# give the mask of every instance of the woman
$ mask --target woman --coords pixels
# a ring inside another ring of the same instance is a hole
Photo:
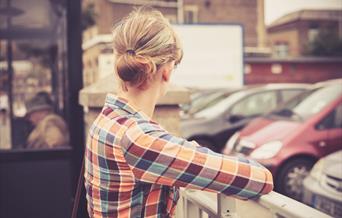
[[[269,192],[273,189],[272,176],[269,171],[258,164],[242,158],[223,156],[197,144],[171,135],[151,119],[158,98],[165,94],[174,68],[181,61],[182,51],[179,40],[168,22],[160,12],[142,9],[134,11],[117,25],[114,31],[115,70],[120,89],[117,96],[108,94],[105,104],[101,113],[94,122],[90,129],[86,152],[85,183],[87,194],[89,217],[172,217],[178,197],[178,187],[182,187],[203,190],[231,195],[244,199],[249,199]]]

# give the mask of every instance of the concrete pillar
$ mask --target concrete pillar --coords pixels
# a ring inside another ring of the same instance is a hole
[[[184,88],[173,86],[171,86],[170,89],[166,95],[158,101],[153,119],[160,124],[160,125],[171,133],[180,136],[180,114],[179,116],[180,109],[179,104],[183,104],[190,101],[190,95],[188,91]],[[101,110],[104,104],[105,98],[107,93],[111,93],[115,94],[116,84],[113,74],[81,90],[79,97],[79,103],[83,106],[84,110],[84,114],[85,130],[87,132],[90,126],[97,116]]]
[[[179,24],[183,24],[184,22],[184,10],[183,8],[184,4],[183,0],[177,0],[177,21]]]
[[[257,0],[257,28],[258,42],[257,47],[261,48],[265,48],[266,46],[266,32],[264,14],[264,0]]]

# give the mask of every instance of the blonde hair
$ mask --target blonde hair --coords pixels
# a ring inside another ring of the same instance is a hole
[[[141,88],[144,88],[154,77],[159,67],[166,63],[173,61],[177,64],[181,61],[182,55],[182,51],[179,39],[168,21],[159,11],[144,7],[141,7],[133,11],[118,24],[113,31],[114,37],[114,53],[116,58],[115,65],[115,70],[120,79],[125,83],[128,82],[130,86]]]

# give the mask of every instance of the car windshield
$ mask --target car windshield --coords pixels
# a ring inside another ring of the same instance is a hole
[[[231,105],[246,95],[246,93],[242,91],[238,92],[236,92],[223,99],[222,99],[215,104],[212,105],[202,110],[195,114],[195,117],[204,117],[209,118],[225,112],[230,105]]]
[[[308,119],[322,110],[323,108],[336,99],[342,94],[342,86],[339,84],[335,85],[331,85],[326,87],[323,87],[309,91],[291,100],[279,109],[271,113],[271,114],[283,117],[291,118],[299,120],[304,120]]]
[[[192,101],[191,106],[188,113],[190,114],[194,114],[208,107],[217,103],[217,102],[230,95],[232,93],[218,92],[214,92],[216,93],[212,93],[205,95],[203,95],[197,98]]]

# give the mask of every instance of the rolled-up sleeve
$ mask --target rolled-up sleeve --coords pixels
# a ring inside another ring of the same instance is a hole
[[[134,175],[137,180],[150,183],[155,183],[163,185],[183,187],[187,188],[207,191],[221,193],[243,199],[250,199],[270,192],[273,188],[273,181],[271,173],[261,165],[254,161],[241,157],[226,156],[212,151],[204,147],[198,146],[197,142],[190,142],[182,138],[171,135],[157,124],[146,121],[136,121],[128,127],[121,141],[121,146],[123,150],[124,156]]]

